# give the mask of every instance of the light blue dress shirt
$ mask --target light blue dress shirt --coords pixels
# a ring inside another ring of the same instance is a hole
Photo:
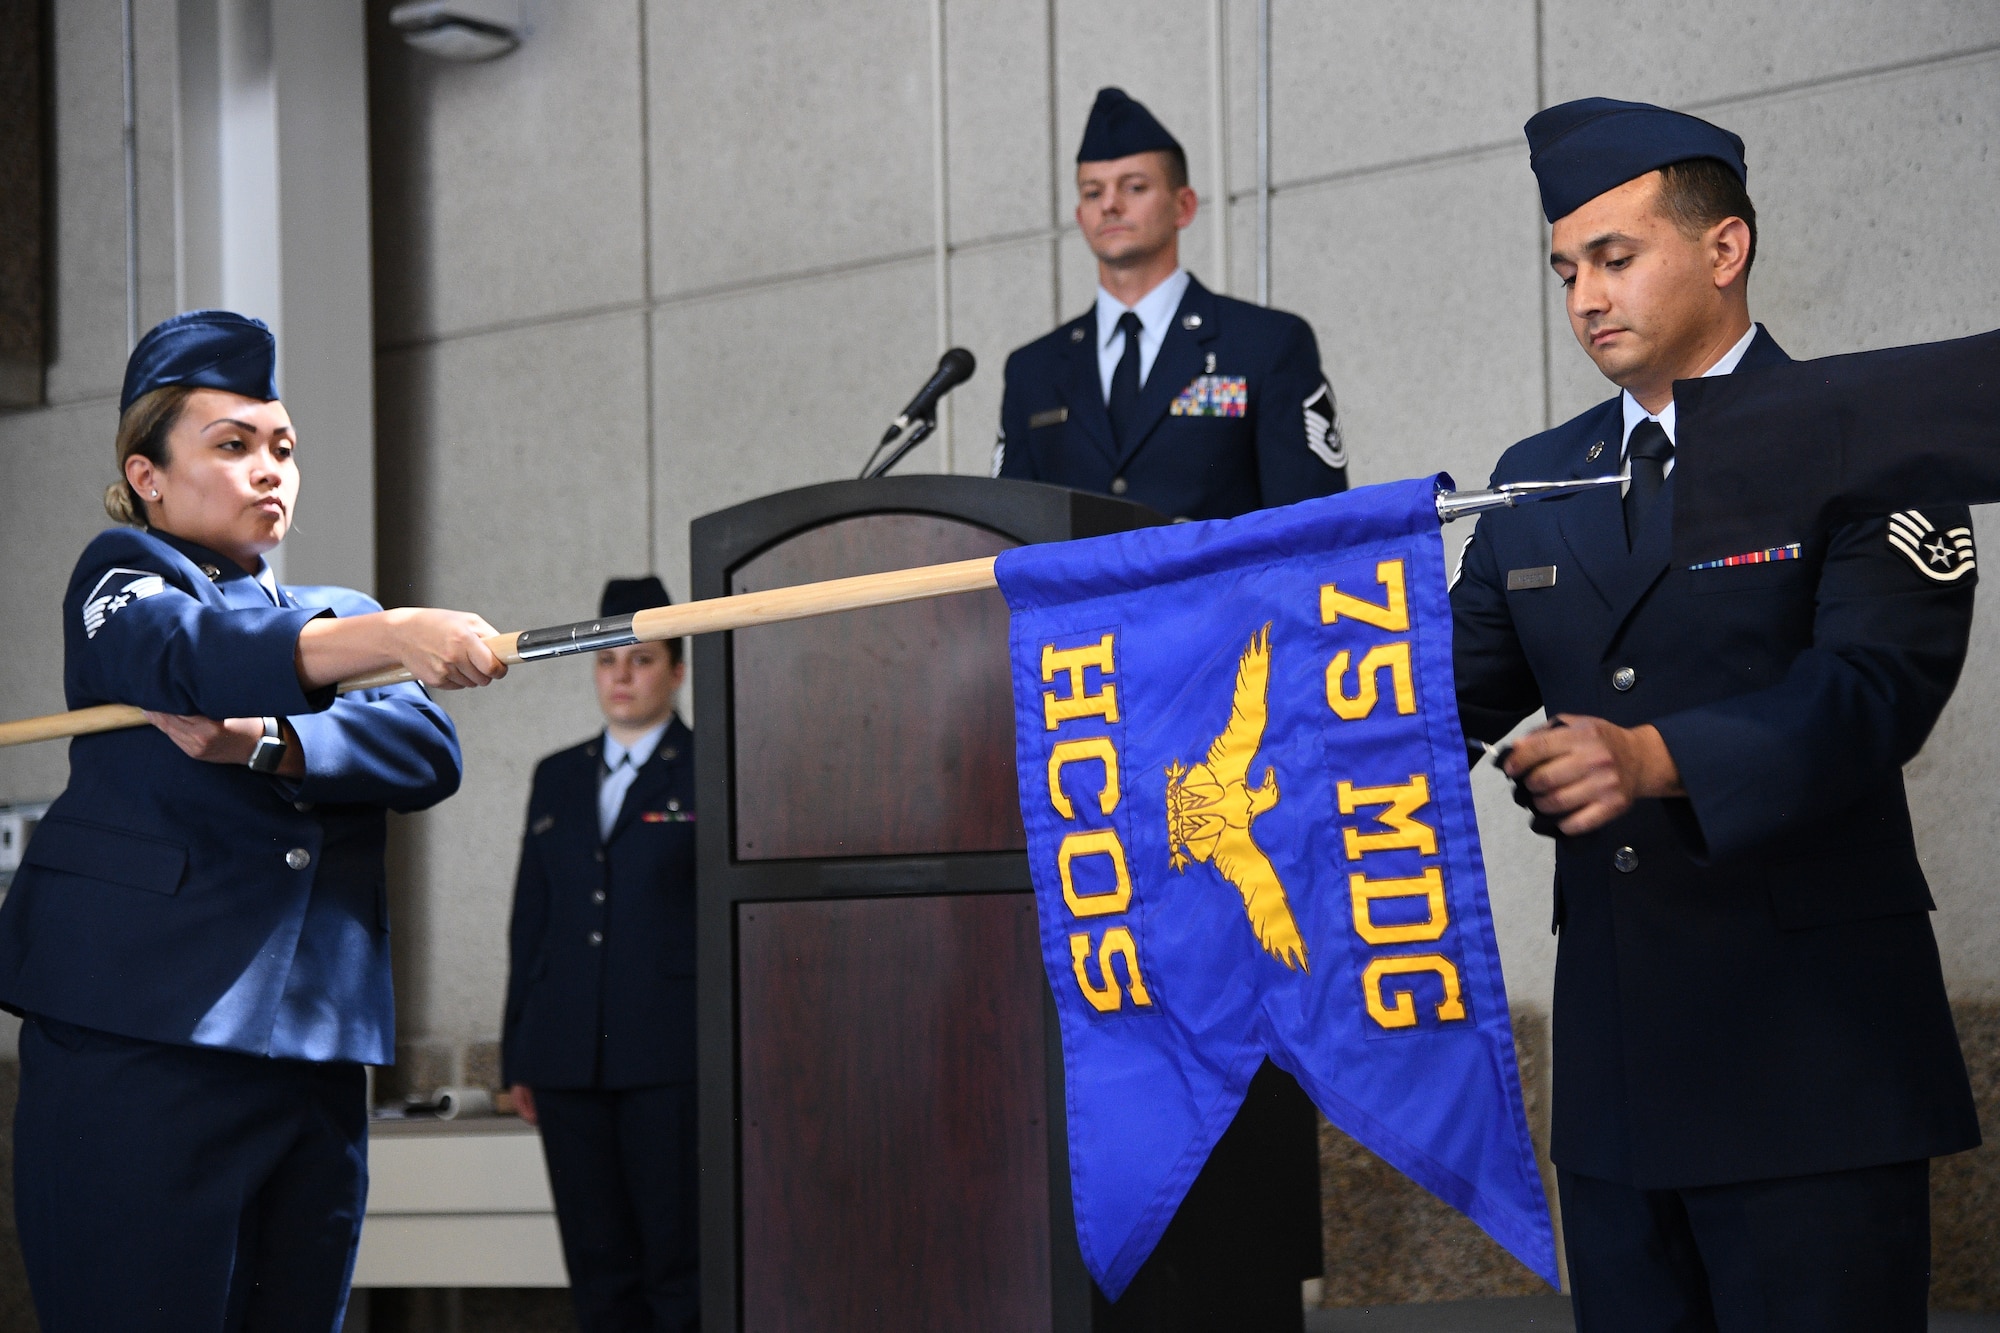
[[[1184,269],[1177,269],[1132,307],[1125,306],[1100,286],[1095,305],[1101,390],[1108,405],[1113,375],[1124,351],[1125,336],[1117,326],[1120,317],[1129,309],[1138,316],[1141,324],[1139,382],[1143,386],[1191,279]]]
[[[605,774],[601,779],[598,803],[601,840],[608,840],[628,792],[639,770],[649,761],[668,728],[670,719],[643,734],[629,747],[621,745],[606,732],[603,739],[603,759]]]

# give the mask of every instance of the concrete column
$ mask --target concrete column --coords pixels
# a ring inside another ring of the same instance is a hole
[[[304,485],[299,524],[272,561],[287,582],[336,583],[372,591],[375,581],[372,330],[364,9],[359,4],[285,0],[182,0],[179,5],[178,304],[183,308],[222,306],[265,320],[279,337],[279,387],[300,435]]]

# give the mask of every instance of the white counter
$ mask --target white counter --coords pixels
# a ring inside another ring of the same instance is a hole
[[[535,1129],[512,1116],[442,1121],[373,1121],[370,1134],[370,1189],[353,1283],[354,1287],[564,1287],[568,1285],[545,1164]]]

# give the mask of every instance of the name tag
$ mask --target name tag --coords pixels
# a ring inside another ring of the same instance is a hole
[[[1557,570],[1553,564],[1545,566],[1521,568],[1508,571],[1506,585],[1508,591],[1528,590],[1551,587],[1556,584]]]
[[[1034,429],[1066,423],[1069,409],[1065,406],[1046,410],[1032,414],[1029,419],[1029,429]]]

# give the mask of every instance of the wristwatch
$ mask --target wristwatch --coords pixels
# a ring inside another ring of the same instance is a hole
[[[283,738],[280,720],[276,717],[268,716],[263,719],[264,732],[257,742],[247,762],[247,766],[251,771],[263,774],[277,773],[287,755],[288,747]]]

